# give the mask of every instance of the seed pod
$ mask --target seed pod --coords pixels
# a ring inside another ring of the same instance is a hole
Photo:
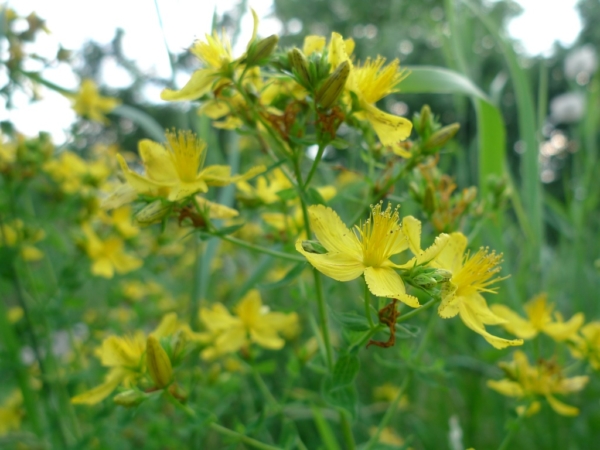
[[[171,362],[168,355],[161,345],[158,339],[155,336],[151,335],[147,338],[146,353],[146,362],[148,371],[157,388],[162,389],[169,385],[172,379],[173,373]]]
[[[246,63],[249,67],[257,65],[260,65],[261,61],[269,57],[277,45],[279,39],[277,35],[272,35],[267,37],[252,45],[248,50],[247,58],[246,59]]]
[[[324,82],[323,84],[316,94],[316,100],[319,105],[325,109],[329,109],[333,105],[344,90],[345,84],[350,72],[350,66],[348,62],[344,60],[336,69]]]

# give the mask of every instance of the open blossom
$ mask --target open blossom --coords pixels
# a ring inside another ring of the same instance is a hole
[[[495,336],[486,331],[485,325],[498,325],[508,322],[492,312],[481,294],[482,292],[495,293],[496,291],[488,286],[502,280],[498,277],[494,278],[500,270],[499,264],[501,256],[482,248],[472,256],[465,254],[468,239],[461,233],[452,233],[446,246],[431,264],[432,266],[450,271],[453,275],[442,292],[442,301],[438,309],[439,315],[443,318],[451,318],[459,315],[465,325],[485,338],[490,344],[499,349],[509,346],[522,345],[523,341],[519,339],[510,340]]]
[[[105,115],[113,110],[120,104],[120,100],[116,98],[101,96],[96,85],[92,79],[84,79],[81,84],[79,92],[75,95],[69,95],[73,102],[73,108],[76,113],[91,120],[101,123],[108,123]]]
[[[310,206],[309,211],[311,227],[320,244],[328,251],[324,254],[314,253],[304,250],[302,239],[296,242],[296,249],[305,256],[312,265],[322,273],[338,281],[349,281],[363,275],[370,291],[376,296],[383,297],[396,298],[412,307],[419,307],[419,302],[417,298],[407,293],[401,276],[393,269],[410,267],[415,264],[419,264],[421,260],[431,260],[442,250],[448,238],[445,234],[440,235],[432,246],[424,251],[418,251],[418,256],[405,264],[396,264],[389,258],[403,252],[411,246],[411,241],[416,240],[420,241],[420,221],[411,217],[405,217],[401,225],[397,208],[393,211],[390,204],[384,211],[380,203],[372,208],[370,218],[360,226],[356,226],[353,231],[349,230],[336,213],[330,208],[320,205]]]
[[[600,322],[596,321],[589,323],[582,327],[579,334],[570,337],[570,347],[572,355],[576,358],[581,359],[587,359],[592,367],[597,370],[600,370]]]
[[[328,58],[333,70],[342,62],[349,62],[351,69],[346,84],[346,89],[355,94],[358,99],[361,110],[355,114],[358,119],[368,121],[384,146],[392,146],[405,139],[410,135],[412,128],[412,123],[406,118],[386,113],[375,106],[376,102],[388,95],[398,91],[396,87],[407,75],[404,71],[399,70],[399,63],[397,59],[385,66],[386,58],[378,57],[374,60],[368,59],[361,65],[354,66],[350,59],[350,54],[354,44],[350,45],[337,33],[332,33],[329,48]]]
[[[84,224],[82,228],[85,236],[84,247],[89,257],[93,262],[91,270],[94,275],[106,278],[112,278],[115,271],[119,273],[127,273],[137,269],[143,264],[142,260],[126,253],[123,248],[124,244],[123,240],[116,236],[111,236],[105,240],[101,240],[89,224]]]
[[[530,365],[526,355],[521,351],[515,351],[513,355],[513,361],[508,363],[500,363],[500,367],[505,371],[507,378],[500,380],[488,380],[487,385],[503,395],[518,398],[528,398],[533,401],[537,396],[544,396],[554,411],[565,416],[576,416],[579,412],[578,408],[566,404],[555,398],[553,394],[560,394],[564,395],[582,390],[589,381],[589,376],[578,376],[567,378],[560,367],[552,361],[541,361],[535,366]]]
[[[498,316],[507,320],[506,323],[501,324],[508,332],[522,339],[531,339],[538,335],[539,332],[543,332],[558,341],[562,341],[573,338],[583,323],[584,319],[583,313],[577,313],[569,320],[565,322],[559,312],[554,312],[554,319],[553,316],[554,305],[547,302],[547,294],[544,293],[537,296],[526,304],[524,306],[527,318],[524,318],[506,306],[498,304],[491,306],[492,311]]]
[[[206,94],[225,76],[231,73],[233,69],[241,63],[243,56],[237,59],[233,59],[231,45],[228,38],[223,32],[220,37],[215,31],[212,36],[207,34],[204,41],[196,41],[193,45],[190,51],[203,63],[204,67],[197,70],[193,73],[189,81],[179,90],[164,89],[161,94],[162,99],[168,101],[188,101],[195,100]],[[254,10],[252,10],[254,22],[254,30],[248,46],[256,39],[258,23],[258,18]]]
[[[211,344],[202,353],[203,359],[212,359],[219,356],[235,352],[254,343],[265,348],[275,350],[281,349],[286,344],[280,333],[287,337],[292,337],[297,333],[298,325],[298,316],[295,312],[287,314],[279,312],[270,312],[268,307],[262,304],[260,293],[256,290],[251,290],[241,301],[235,309],[235,315],[230,314],[226,307],[222,303],[217,303],[208,308],[202,308],[199,312],[200,319],[207,328],[207,332],[198,334],[198,340]]]
[[[118,159],[129,186],[139,194],[166,198],[170,201],[177,201],[199,192],[203,193],[208,191],[208,186],[223,186],[250,178],[265,170],[264,166],[255,166],[243,175],[232,175],[230,166],[222,165],[204,166],[206,155],[206,144],[193,133],[189,131],[166,132],[167,142],[165,146],[149,140],[142,140],[139,144],[139,151],[145,170],[145,174],[141,175],[130,169],[122,156],[118,154]]]

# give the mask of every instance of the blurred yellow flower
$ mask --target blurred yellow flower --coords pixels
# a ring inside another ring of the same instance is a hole
[[[112,211],[112,214],[108,215],[104,213],[99,214],[101,219],[105,224],[113,225],[122,237],[126,239],[134,237],[138,235],[140,230],[139,227],[134,224],[132,218],[132,210],[130,205],[124,205]]]
[[[21,219],[17,219],[11,222],[0,224],[0,247],[5,246],[11,248],[15,247],[19,248],[20,255],[23,260],[32,262],[41,260],[44,256],[43,252],[33,245],[34,244],[44,239],[46,235],[43,229],[37,229],[25,226]]]
[[[99,92],[97,86],[93,80],[89,79],[84,79],[81,84],[79,92],[75,95],[69,95],[73,102],[72,106],[76,113],[81,116],[97,122],[105,124],[109,122],[104,115],[110,112],[114,109],[121,103],[119,99],[110,97],[102,97]]]
[[[24,414],[23,407],[23,398],[20,390],[13,390],[5,399],[3,403],[0,406],[0,436],[7,434],[11,431],[15,431],[20,429],[22,418]]]
[[[138,194],[166,197],[170,201],[177,201],[190,196],[198,192],[208,192],[208,186],[223,186],[250,178],[265,170],[264,166],[255,166],[243,175],[231,176],[231,167],[223,165],[214,165],[203,168],[206,155],[206,144],[190,131],[166,132],[167,142],[165,146],[149,140],[142,140],[139,144],[139,152],[145,168],[145,177],[131,170],[121,155],[117,156],[128,184],[136,190]]]
[[[111,394],[121,384],[127,388],[136,386],[138,382],[146,373],[146,349],[147,339],[143,331],[136,331],[133,335],[124,337],[110,336],[104,339],[100,347],[96,349],[96,354],[103,366],[111,368],[102,384],[90,390],[71,398],[71,403],[93,405],[99,403]],[[178,320],[175,313],[171,313],[164,316],[158,326],[151,334],[154,338],[158,339],[170,336],[181,330],[187,334],[191,334],[189,327]]]
[[[564,395],[582,390],[589,380],[589,376],[579,376],[566,378],[561,368],[554,362],[541,360],[536,366],[531,366],[524,352],[516,350],[513,355],[513,361],[499,363],[500,367],[504,370],[508,378],[500,380],[488,380],[487,386],[508,397],[523,398],[529,397],[531,401],[538,395],[545,397],[554,411],[561,415],[570,416],[578,415],[578,408],[565,404],[555,398],[552,394],[560,394]]]
[[[587,359],[592,367],[597,370],[600,370],[600,322],[596,321],[587,324],[581,328],[580,335],[571,336],[570,349],[573,356],[579,359]]]
[[[505,305],[496,304],[491,306],[492,311],[498,316],[506,320],[506,323],[501,324],[507,331],[516,336],[523,339],[531,339],[538,335],[539,332],[543,332],[557,341],[563,341],[572,338],[577,332],[585,320],[583,313],[576,313],[569,321],[565,322],[559,312],[554,312],[554,321],[552,315],[555,305],[547,303],[547,293],[543,293],[530,300],[524,307],[527,316],[526,320]]]
[[[237,67],[238,69],[245,55],[235,60],[232,55],[232,51],[230,41],[223,31],[220,37],[215,31],[212,36],[207,34],[205,36],[205,41],[196,41],[190,50],[206,67],[197,70],[193,73],[189,81],[180,90],[164,89],[161,94],[161,99],[168,101],[188,101],[197,99],[208,93],[219,80],[230,77]],[[254,22],[254,29],[248,47],[256,38],[258,23],[258,17],[253,9],[252,11]]]
[[[42,168],[55,182],[59,184],[62,191],[68,194],[85,194],[89,193],[92,187],[98,187],[111,173],[110,168],[102,161],[87,161],[83,159],[77,154],[70,151],[64,151],[45,163]]]
[[[268,349],[277,350],[282,348],[285,342],[280,333],[291,339],[298,331],[298,316],[295,312],[287,314],[279,312],[270,312],[268,307],[262,304],[260,293],[256,290],[251,290],[241,301],[235,309],[235,316],[230,314],[228,310],[221,303],[217,303],[209,308],[202,308],[199,312],[200,319],[207,329],[205,333],[199,335],[200,340],[211,345],[201,353],[202,358],[209,360],[247,347],[252,343]]]
[[[380,202],[372,208],[370,218],[360,226],[355,226],[354,231],[349,230],[332,209],[321,205],[311,206],[309,212],[312,229],[319,242],[328,252],[324,254],[312,253],[305,250],[301,238],[296,243],[296,249],[305,256],[314,267],[324,274],[338,281],[350,281],[364,274],[365,280],[371,292],[378,297],[396,298],[414,308],[420,306],[417,298],[407,293],[401,276],[393,269],[411,266],[418,262],[414,259],[403,265],[393,263],[391,257],[404,251],[409,248],[410,239],[420,238],[420,222],[412,217],[405,218],[401,226],[397,208],[393,211],[390,204],[384,211]],[[432,246],[423,252],[419,252],[419,259],[424,255],[427,260],[433,259],[443,248],[448,237],[447,235],[440,235]]]
[[[126,254],[123,248],[124,243],[120,237],[112,236],[103,241],[96,234],[88,222],[81,227],[85,236],[84,247],[88,255],[93,262],[91,270],[94,275],[100,276],[106,278],[112,278],[115,271],[119,273],[127,273],[137,269],[143,264],[142,260],[133,256]]]
[[[472,256],[465,252],[467,244],[467,238],[461,233],[452,233],[446,246],[431,264],[432,266],[450,271],[453,276],[442,290],[442,301],[438,309],[439,315],[443,318],[452,318],[458,314],[466,326],[482,336],[488,342],[497,349],[524,344],[522,339],[509,340],[495,336],[486,331],[485,325],[499,325],[508,321],[494,314],[489,308],[480,292],[496,293],[495,289],[488,287],[504,278],[493,278],[500,270],[501,256],[482,248]]]
[[[290,181],[285,175],[281,169],[276,168],[268,174],[263,176],[257,177],[255,188],[246,181],[240,181],[235,184],[240,194],[239,197],[243,200],[249,201],[252,200],[257,200],[265,204],[271,204],[281,202],[282,198],[277,195],[281,191],[292,188],[292,185]]]

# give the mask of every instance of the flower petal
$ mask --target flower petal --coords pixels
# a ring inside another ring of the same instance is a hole
[[[161,187],[167,186],[171,186],[175,183],[158,182],[145,177],[135,172],[130,169],[122,156],[118,153],[117,158],[120,165],[126,180],[128,184],[134,188],[138,193],[149,193],[156,190]]]
[[[110,395],[122,381],[124,377],[124,374],[119,368],[110,372],[104,383],[70,399],[72,404],[79,404],[94,405],[100,402]]]
[[[163,183],[173,183],[179,178],[176,171],[171,158],[164,146],[148,139],[143,139],[138,144],[138,151],[145,167],[146,174],[151,180]]]
[[[303,254],[312,265],[323,274],[338,281],[349,281],[359,277],[364,271],[365,267],[362,262],[343,253],[336,253],[318,254],[306,252],[302,246],[302,238],[296,242],[296,250]]]
[[[178,90],[164,89],[161,93],[161,99],[167,101],[187,101],[197,99],[209,92],[213,83],[217,77],[217,73],[214,69],[207,68],[197,70],[193,73],[190,79],[182,89]]]
[[[391,146],[409,137],[412,129],[412,123],[407,119],[403,117],[393,115],[385,112],[372,105],[363,104],[364,116],[371,124],[379,139],[384,146]]]
[[[379,297],[395,298],[414,308],[419,307],[419,302],[417,298],[411,295],[406,294],[404,283],[401,277],[396,271],[389,267],[383,268],[367,267],[364,272],[366,282],[371,293]]]
[[[495,304],[490,307],[494,314],[506,320],[506,323],[501,324],[506,331],[522,339],[532,339],[538,334],[538,330],[535,329],[530,322],[519,315],[504,305]]]
[[[543,331],[552,338],[557,341],[563,341],[568,339],[575,335],[583,323],[585,318],[583,313],[576,313],[570,320],[566,322],[559,321],[548,324],[544,326]]]
[[[456,296],[457,287],[451,283],[447,282],[442,285],[441,292],[441,296],[442,300],[438,308],[438,315],[443,318],[446,319],[454,317],[459,313],[460,305],[462,299]]]
[[[317,52],[321,53],[325,46],[326,42],[326,38],[324,36],[310,35],[305,37],[302,50],[305,56],[310,56],[312,53]]]
[[[197,180],[203,180],[208,186],[226,186],[226,185],[251,178],[265,171],[266,167],[263,165],[253,167],[244,174],[242,174],[231,176],[231,167],[224,165],[214,165],[204,168],[198,175]]]
[[[458,272],[462,266],[464,253],[467,245],[467,238],[461,233],[451,233],[448,241],[435,260],[432,265],[441,268],[446,269],[454,273]]]
[[[460,316],[464,324],[469,328],[484,337],[485,340],[497,349],[502,349],[511,346],[523,345],[523,340],[519,339],[511,340],[498,337],[493,335],[486,331],[483,323],[479,317],[474,313],[466,302],[460,302]]]
[[[522,386],[517,382],[506,379],[500,380],[487,380],[487,386],[505,396],[514,397],[523,397],[524,393]]]
[[[550,394],[546,394],[546,398],[553,410],[557,413],[564,416],[577,416],[579,413],[579,409],[575,407],[566,404],[558,400]]]
[[[362,260],[362,249],[355,234],[350,230],[346,226],[335,211],[330,208],[323,205],[314,205],[309,208],[310,223],[314,233],[320,243],[330,252],[338,252],[346,255],[356,260]]]

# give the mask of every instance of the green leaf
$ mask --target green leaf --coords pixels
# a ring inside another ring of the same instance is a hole
[[[360,331],[358,332],[366,331],[370,329],[370,325],[365,317],[352,312],[344,313],[335,313],[334,311],[333,315],[336,320],[346,329],[352,331]]]
[[[297,196],[297,192],[295,188],[289,188],[277,192],[276,195],[282,199],[282,200],[286,201],[295,199]]]
[[[353,354],[347,354],[340,357],[337,361],[334,367],[332,377],[332,385],[330,390],[335,390],[352,384],[360,368],[360,362],[357,356]]]
[[[456,72],[447,69],[436,67],[424,67],[413,66],[407,68],[412,73],[398,86],[403,93],[424,93],[461,94],[469,96],[473,100],[477,116],[479,152],[479,185],[484,196],[487,188],[485,182],[490,175],[502,176],[505,171],[505,157],[506,135],[504,122],[499,110],[480,89],[467,78]]]
[[[146,131],[151,139],[159,143],[165,141],[164,130],[162,126],[151,116],[145,112],[137,108],[127,105],[120,105],[110,112],[113,114],[131,120]]]
[[[303,262],[299,263],[289,270],[283,278],[276,282],[268,284],[260,285],[260,289],[274,289],[283,287],[287,285],[297,278],[303,271],[307,264]]]
[[[335,435],[329,424],[324,417],[320,409],[314,406],[311,410],[313,414],[313,418],[319,434],[321,438],[326,450],[341,450],[336,440]]]
[[[311,187],[307,190],[307,194],[311,204],[317,204],[326,205],[326,202],[317,189]]]

